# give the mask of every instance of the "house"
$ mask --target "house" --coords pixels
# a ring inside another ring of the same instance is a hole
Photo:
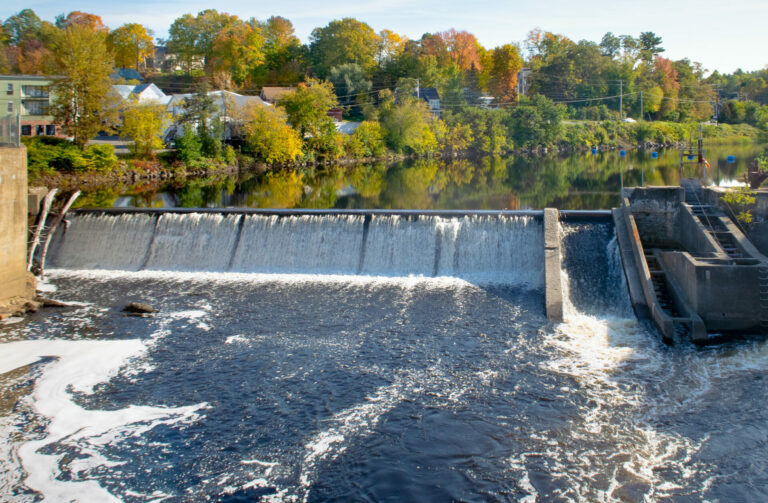
[[[119,68],[114,71],[109,77],[114,81],[138,81],[140,84],[144,80],[141,74],[137,70],[129,68]]]
[[[50,89],[55,77],[35,75],[18,75],[0,74],[0,117],[7,116],[19,116],[20,132],[22,136],[63,136],[61,126],[54,121],[54,117],[50,113]]]
[[[271,105],[258,96],[250,96],[242,95],[230,91],[220,90],[208,92],[208,96],[212,98],[216,110],[215,115],[222,120],[224,126],[223,139],[231,139],[235,134],[236,122],[232,115],[233,108],[240,108],[250,103],[255,103],[262,106],[269,107]],[[189,93],[187,94],[176,94],[171,96],[168,105],[168,110],[172,117],[173,123],[166,131],[164,137],[166,141],[170,141],[183,134],[184,130],[183,125],[179,124],[178,119],[184,112],[184,103],[187,98],[194,96],[194,94]]]
[[[297,89],[294,87],[264,86],[261,91],[260,95],[260,99],[270,104],[274,104],[281,98],[285,95],[295,91]]]
[[[441,113],[441,100],[437,89],[432,87],[417,87],[413,94],[413,96],[422,100],[426,101],[432,115],[436,117],[439,117]]]
[[[337,123],[342,121],[343,119],[343,109],[339,107],[332,107],[327,111],[326,115],[331,118]]]

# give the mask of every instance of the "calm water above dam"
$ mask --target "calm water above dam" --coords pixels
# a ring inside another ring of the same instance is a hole
[[[0,326],[0,500],[33,501],[42,494],[51,501],[461,501],[765,501],[768,496],[765,455],[768,439],[768,343],[748,339],[705,349],[661,344],[655,330],[636,321],[631,311],[609,224],[563,224],[563,278],[567,286],[566,323],[548,324],[543,309],[541,222],[529,217],[449,219],[374,217],[368,228],[369,251],[354,247],[364,229],[355,217],[250,217],[240,221],[195,214],[164,216],[151,223],[146,215],[78,215],[52,248],[51,296],[81,303],[70,310],[41,312],[22,324]],[[119,311],[131,299],[149,302],[161,311],[148,318],[127,317]],[[492,275],[481,274],[490,262],[498,264]]]
[[[279,171],[266,174],[243,173],[238,177],[223,177],[166,185],[151,184],[127,189],[102,189],[85,193],[78,202],[78,206],[196,207],[413,209],[541,209],[548,206],[566,209],[605,209],[618,206],[620,186],[649,185],[677,185],[679,181],[679,166],[677,149],[660,150],[658,159],[651,158],[651,152],[629,151],[624,159],[617,151],[542,157],[514,156],[503,158],[465,159],[448,162],[441,160],[421,160],[384,164],[327,167],[294,171]],[[712,166],[705,177],[707,184],[732,185],[740,180],[749,162],[765,151],[765,146],[755,145],[707,146],[707,156]],[[726,162],[729,155],[735,155],[735,163]],[[683,176],[695,175],[688,168]]]

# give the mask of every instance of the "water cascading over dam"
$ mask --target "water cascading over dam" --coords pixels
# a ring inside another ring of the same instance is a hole
[[[522,285],[540,289],[543,285],[543,228],[540,217],[528,215],[468,215],[449,217],[419,214],[410,215],[368,214],[308,215],[279,215],[220,213],[128,213],[108,214],[95,212],[72,215],[68,229],[59,231],[49,265],[57,268],[150,271],[387,276],[455,277],[470,281]]]

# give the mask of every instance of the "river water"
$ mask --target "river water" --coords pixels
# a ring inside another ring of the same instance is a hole
[[[278,171],[260,174],[243,172],[237,176],[191,179],[185,182],[157,183],[127,187],[87,188],[76,204],[89,207],[237,207],[270,208],[455,209],[537,209],[552,207],[563,209],[604,209],[619,206],[619,190],[623,186],[679,184],[680,173],[678,150],[668,149],[659,152],[655,159],[650,151],[628,151],[624,158],[616,151],[567,155],[491,157],[448,161],[421,159],[388,164],[384,163]],[[712,167],[705,173],[694,173],[690,166],[686,166],[683,177],[702,176],[707,184],[734,185],[742,181],[748,163],[765,151],[765,145],[707,145],[706,156]],[[734,156],[734,163],[728,163],[728,156]]]
[[[282,221],[254,217],[241,223],[240,242],[226,244],[225,234],[211,234],[228,224],[198,215],[170,216],[148,231],[140,219],[123,216],[77,216],[53,249],[48,295],[80,304],[62,311],[45,310],[26,321],[0,326],[0,501],[36,501],[42,494],[50,501],[223,501],[765,501],[768,496],[768,410],[768,344],[748,338],[711,348],[662,344],[654,329],[637,321],[631,312],[611,228],[606,224],[563,224],[566,322],[549,324],[544,314],[541,223],[530,217],[489,219],[383,218],[374,225],[388,226],[391,248],[406,261],[380,250],[372,255],[345,245],[361,232],[355,219],[291,217]],[[190,235],[213,236],[217,241],[196,259],[174,253],[179,244],[194,250]],[[132,300],[149,302],[160,311],[149,317],[125,317],[120,308]],[[305,261],[323,255],[337,264],[322,275],[308,271]],[[480,276],[478,264],[507,257],[493,276]],[[328,230],[333,243],[318,239]]]

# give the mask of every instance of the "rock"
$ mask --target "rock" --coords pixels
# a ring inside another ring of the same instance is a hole
[[[57,307],[61,308],[66,307],[74,307],[74,305],[66,302],[60,301],[54,299],[50,299],[42,297],[37,297],[36,301],[42,304],[42,307]]]
[[[24,303],[24,310],[29,313],[33,313],[38,311],[41,306],[41,304],[35,301],[29,300],[28,301]]]
[[[134,314],[146,314],[158,312],[150,304],[136,302],[132,302],[124,307],[123,311]]]

